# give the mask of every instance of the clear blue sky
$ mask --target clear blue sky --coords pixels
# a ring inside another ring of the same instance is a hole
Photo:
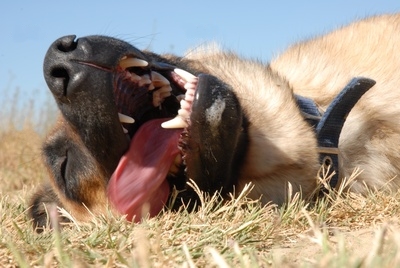
[[[17,87],[21,93],[41,100],[47,89],[42,73],[42,62],[47,49],[55,39],[64,35],[73,34],[80,36],[95,34],[103,34],[121,38],[130,42],[140,48],[149,48],[157,52],[171,52],[182,54],[191,47],[209,41],[216,41],[246,56],[260,59],[266,61],[293,42],[320,34],[358,18],[376,14],[400,11],[400,0],[383,1],[369,0],[303,1],[219,1],[215,0],[189,1],[103,1],[99,0],[93,1],[22,1],[0,1],[0,92],[7,90],[8,94],[0,96],[0,106]]]

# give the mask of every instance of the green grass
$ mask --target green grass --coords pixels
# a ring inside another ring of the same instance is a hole
[[[35,233],[26,214],[29,198],[37,185],[46,178],[45,169],[41,163],[40,148],[44,133],[53,119],[46,117],[46,110],[39,125],[27,119],[24,124],[17,125],[10,119],[0,130],[0,267],[7,267],[159,267],[395,267],[400,265],[400,231],[399,227],[400,193],[387,193],[371,191],[368,197],[346,192],[342,188],[313,203],[306,203],[295,193],[286,206],[279,208],[272,205],[262,207],[258,202],[245,197],[251,186],[237,197],[222,203],[217,195],[205,196],[198,191],[201,198],[200,210],[191,213],[183,209],[178,212],[165,211],[157,217],[144,220],[140,223],[131,223],[110,214],[98,216],[88,223],[71,223],[63,226],[62,230],[46,230],[40,234]],[[0,115],[11,117],[10,111],[2,109]],[[57,207],[49,208],[49,216],[57,213]],[[13,118],[21,112],[13,109]],[[65,210],[60,212],[74,220]],[[356,170],[352,180],[358,175]]]

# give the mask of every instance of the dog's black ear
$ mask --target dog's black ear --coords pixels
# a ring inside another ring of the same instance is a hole
[[[33,221],[33,226],[38,233],[42,233],[45,228],[53,228],[52,224],[49,217],[49,213],[51,208],[59,207],[61,203],[60,202],[56,194],[53,189],[49,183],[45,183],[40,186],[33,196],[30,202],[30,206],[28,211],[28,215]],[[70,222],[67,218],[63,217],[59,217],[57,212],[58,222]]]

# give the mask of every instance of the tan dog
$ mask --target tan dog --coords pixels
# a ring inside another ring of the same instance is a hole
[[[270,201],[280,204],[286,201],[288,182],[306,198],[315,191],[320,164],[315,131],[304,118],[293,93],[313,99],[322,113],[352,78],[362,76],[375,80],[377,84],[362,97],[349,114],[340,136],[339,155],[341,177],[348,177],[357,166],[363,171],[352,186],[352,191],[365,192],[365,187],[397,189],[400,183],[397,177],[400,172],[400,92],[400,54],[397,50],[400,40],[400,15],[384,15],[360,21],[318,38],[294,45],[268,65],[242,58],[233,53],[209,48],[195,51],[184,57],[161,55],[139,50],[120,40],[102,36],[92,36],[75,40],[74,36],[61,37],[49,48],[44,65],[45,78],[60,108],[62,115],[58,123],[45,142],[43,151],[51,183],[42,187],[34,196],[30,213],[36,225],[43,226],[47,221],[44,205],[53,202],[66,209],[79,220],[85,220],[89,215],[87,208],[95,213],[103,213],[110,199],[116,210],[132,219],[140,219],[143,206],[150,206],[150,215],[156,215],[167,201],[171,188],[186,189],[182,195],[183,202],[196,198],[192,191],[186,187],[186,180],[191,177],[203,191],[212,192],[222,189],[223,195],[233,190],[239,191],[250,181],[255,185],[250,197],[260,198],[264,204]],[[172,123],[163,123],[176,130],[163,130],[161,123],[178,114]],[[121,121],[125,130],[120,127]]]

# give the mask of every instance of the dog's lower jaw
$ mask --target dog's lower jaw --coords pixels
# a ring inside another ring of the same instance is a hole
[[[238,173],[241,166],[242,158],[245,154],[248,141],[247,132],[247,122],[243,115],[241,105],[234,92],[229,86],[214,76],[208,75],[200,75],[196,92],[196,97],[193,102],[192,111],[190,118],[190,122],[196,122],[189,125],[188,130],[188,136],[183,146],[184,160],[186,164],[188,177],[194,181],[200,189],[206,192],[212,193],[216,191],[222,191],[223,196],[233,190],[233,185],[236,184]]]

